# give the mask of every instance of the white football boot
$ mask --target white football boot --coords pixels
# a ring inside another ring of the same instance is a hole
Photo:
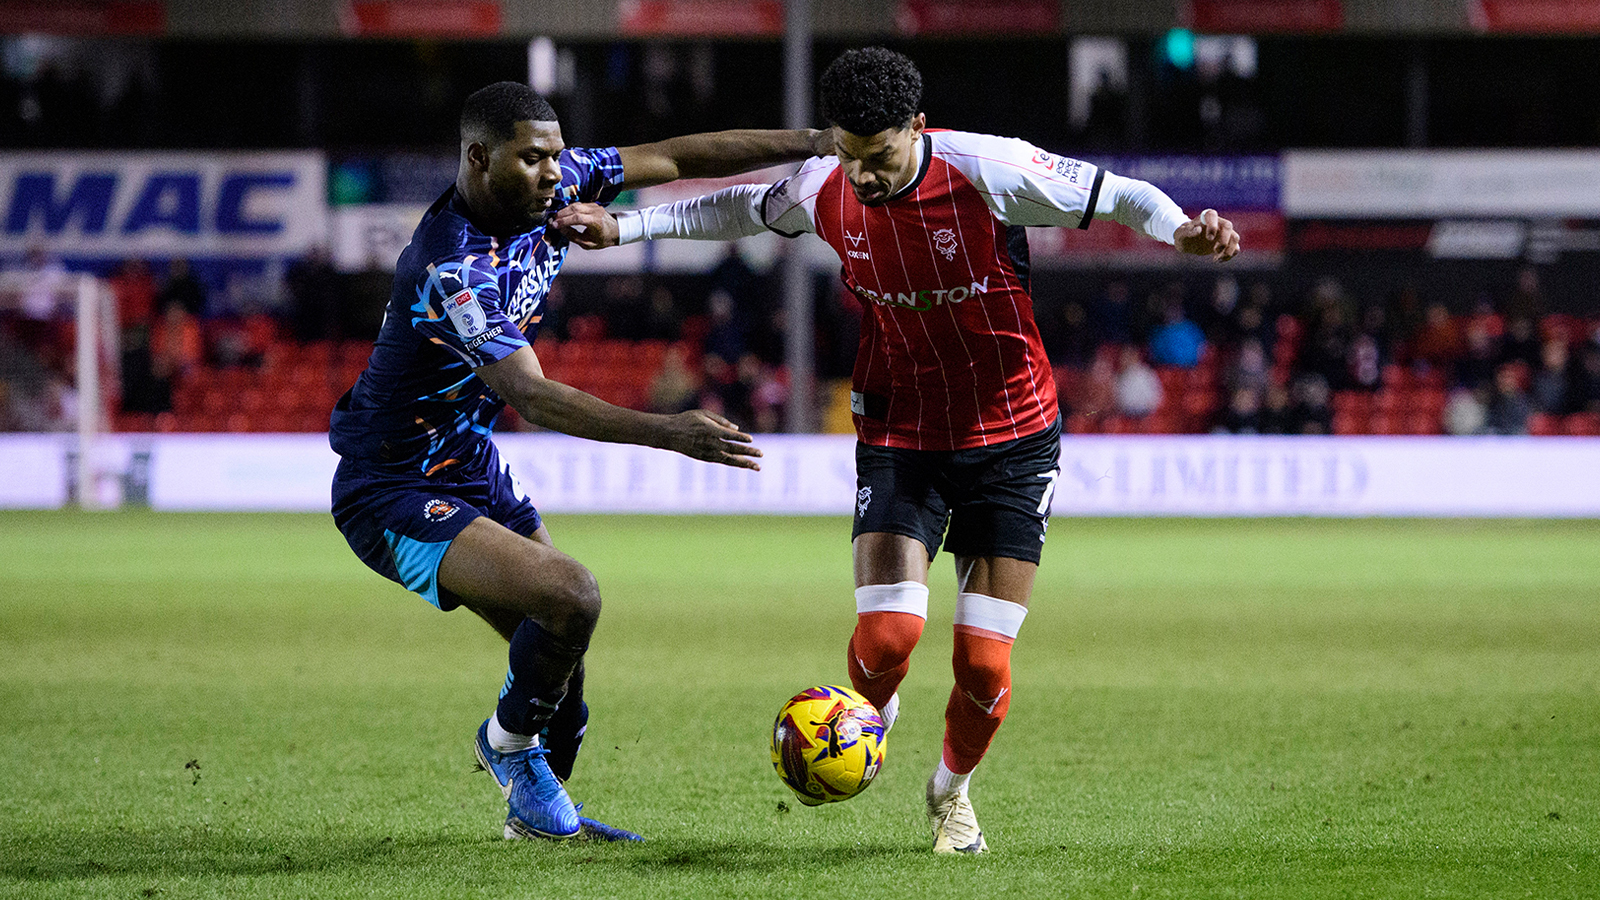
[[[931,776],[926,791],[927,812],[933,835],[933,848],[935,853],[960,853],[975,854],[987,851],[987,846],[976,818],[965,784],[954,794],[941,797],[935,793],[934,780]]]

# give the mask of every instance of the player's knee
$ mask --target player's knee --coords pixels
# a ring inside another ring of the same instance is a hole
[[[561,565],[547,598],[546,628],[570,640],[586,642],[598,622],[602,604],[600,592],[596,578],[590,570],[575,561],[568,560]]]
[[[924,618],[906,613],[882,612],[859,615],[853,642],[854,651],[861,665],[870,672],[881,672],[895,668],[907,661],[918,642],[923,629]]]

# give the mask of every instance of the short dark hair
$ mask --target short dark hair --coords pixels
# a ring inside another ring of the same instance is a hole
[[[903,54],[875,46],[847,51],[831,63],[823,73],[820,84],[820,100],[823,114],[829,122],[853,134],[867,136],[889,129],[907,127],[919,110],[923,88],[921,75],[913,62]]]
[[[513,136],[517,121],[558,122],[556,113],[547,100],[535,92],[527,85],[519,82],[503,81],[483,87],[469,96],[463,105],[459,124],[461,139],[468,140],[488,138],[493,142],[505,141]]]

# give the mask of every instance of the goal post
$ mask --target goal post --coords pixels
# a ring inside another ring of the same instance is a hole
[[[105,434],[111,421],[110,408],[120,384],[120,331],[114,295],[107,281],[92,275],[48,269],[38,272],[15,270],[0,273],[0,312],[17,324],[10,335],[6,380],[14,380],[11,403],[30,403],[43,410],[56,403],[55,412],[23,417],[21,428],[65,431],[76,438],[68,443],[68,497],[83,509],[103,509],[120,505],[119,477],[105,458]],[[68,359],[52,359],[54,344],[70,322],[73,335],[70,370],[62,371]],[[56,397],[55,386],[64,379],[68,389]]]

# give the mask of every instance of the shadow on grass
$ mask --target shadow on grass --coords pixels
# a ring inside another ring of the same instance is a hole
[[[138,832],[119,828],[77,829],[0,835],[0,880],[46,883],[105,877],[245,877],[271,875],[351,873],[368,867],[431,869],[463,864],[471,857],[488,863],[509,848],[497,839],[463,840],[458,834],[404,838],[301,834],[269,836],[232,834],[196,829]],[[911,856],[913,848],[902,844],[840,846],[820,843],[813,847],[745,842],[701,842],[667,839],[636,845],[566,842],[551,844],[535,843],[544,862],[559,865],[563,860],[599,865],[642,875],[702,872],[782,872],[792,869],[796,859],[814,859],[818,868],[847,870],[867,862]]]
[[[188,829],[151,833],[114,828],[98,831],[87,829],[0,835],[0,877],[39,882],[127,875],[154,876],[239,876],[331,872],[377,864],[402,866],[409,858],[435,858],[436,852],[460,841],[444,837],[416,839],[296,835],[273,838]]]

